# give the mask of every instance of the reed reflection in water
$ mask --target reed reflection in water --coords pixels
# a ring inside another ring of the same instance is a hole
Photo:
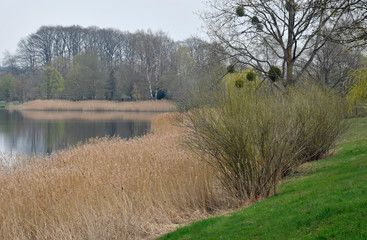
[[[143,135],[150,132],[150,121],[157,113],[94,112],[81,112],[31,111],[14,111],[0,110],[0,151],[7,153],[17,153],[30,155],[35,154],[45,154],[72,146],[79,142],[83,142],[90,138],[109,136],[119,136],[123,138],[129,138]]]

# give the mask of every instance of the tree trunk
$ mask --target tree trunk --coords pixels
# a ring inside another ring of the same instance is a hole
[[[290,0],[285,4],[287,4],[288,16],[289,17],[288,22],[288,38],[285,56],[286,66],[286,86],[291,85],[294,83],[293,74],[294,64],[293,57],[294,37],[294,31],[295,19],[296,9],[295,2],[294,0]]]
[[[149,89],[149,91],[151,99],[153,99],[154,98],[153,93],[152,85],[150,77],[148,70],[145,71],[148,73],[146,73]]]

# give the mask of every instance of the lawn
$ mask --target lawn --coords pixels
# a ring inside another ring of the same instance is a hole
[[[285,179],[278,186],[276,195],[237,212],[223,216],[208,219],[190,224],[164,236],[159,239],[239,239],[367,239],[367,118],[351,119],[351,128],[344,138],[338,145],[336,153],[329,158],[306,164],[300,170],[301,174],[296,174]]]

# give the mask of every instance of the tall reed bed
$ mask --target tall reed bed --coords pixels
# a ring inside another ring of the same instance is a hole
[[[20,110],[40,110],[63,111],[115,111],[154,112],[163,112],[174,111],[176,110],[174,104],[166,100],[152,101],[154,100],[148,101],[120,102],[107,101],[101,100],[75,101],[77,102],[62,100],[36,100],[27,102],[19,106],[13,107]]]
[[[0,239],[149,239],[173,229],[177,224],[205,217],[220,209],[228,209],[236,205],[233,199],[227,197],[220,189],[211,169],[204,163],[199,161],[188,151],[181,148],[178,140],[183,131],[170,124],[170,114],[165,114],[153,120],[153,134],[127,141],[117,138],[93,139],[86,143],[71,149],[59,152],[47,157],[34,157],[30,159],[23,159],[11,168],[2,167],[0,177]]]

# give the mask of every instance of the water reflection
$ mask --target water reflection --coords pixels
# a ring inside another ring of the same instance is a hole
[[[74,145],[81,141],[84,141],[90,138],[116,135],[125,138],[129,138],[142,135],[150,131],[150,120],[154,117],[155,113],[132,113],[110,112],[106,113],[102,112],[53,112],[17,111],[11,112],[4,110],[0,110],[0,151],[8,153],[33,154],[48,153]]]

